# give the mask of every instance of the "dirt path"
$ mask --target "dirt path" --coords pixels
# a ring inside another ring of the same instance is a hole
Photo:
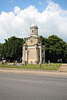
[[[62,72],[67,72],[67,64],[62,64],[62,66],[60,66],[59,71]]]
[[[45,75],[58,76],[66,76],[67,78],[67,72],[54,71],[45,71],[33,70],[28,70],[30,69],[26,70],[28,69],[23,69],[11,68],[0,68],[0,72],[11,73],[19,73],[23,74],[21,73],[26,74],[34,74],[41,75]]]

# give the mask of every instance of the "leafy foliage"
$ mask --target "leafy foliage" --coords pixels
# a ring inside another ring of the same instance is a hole
[[[50,60],[52,62],[56,62],[61,59],[62,59],[63,62],[67,62],[67,46],[66,41],[65,43],[62,39],[55,35],[51,35],[53,36],[49,36],[46,40],[45,38],[41,36],[42,44],[45,45],[45,49],[46,61]]]
[[[42,41],[42,44],[45,45],[45,55],[46,61],[47,63],[49,59],[51,62],[58,62],[58,60],[62,59],[63,62],[67,62],[67,43],[62,40],[62,39],[55,35],[51,35],[53,36],[49,36],[48,38],[45,38],[41,36],[40,37]],[[22,38],[18,38],[14,36],[12,37],[7,39],[7,41],[5,38],[5,43],[3,44],[0,43],[0,61],[3,56],[6,60],[14,61],[12,60],[20,60],[20,59],[22,56],[22,45],[23,45],[25,41],[26,40]]]
[[[2,60],[2,48],[3,44],[0,43],[0,60]]]
[[[4,58],[11,61],[19,59],[22,57],[22,46],[24,42],[24,40],[20,38],[17,38],[14,36],[10,38],[9,37],[7,41],[6,39],[4,45],[3,43],[3,47],[2,52],[3,50],[2,54]]]

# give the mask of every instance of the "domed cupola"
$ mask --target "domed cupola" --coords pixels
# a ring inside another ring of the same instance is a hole
[[[30,32],[30,36],[38,36],[38,28],[36,24],[34,23],[33,23],[30,28],[31,34]]]

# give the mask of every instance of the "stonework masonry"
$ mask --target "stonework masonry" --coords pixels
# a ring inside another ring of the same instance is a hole
[[[45,63],[45,47],[43,46],[42,45],[40,38],[38,35],[38,27],[37,26],[33,24],[32,26],[31,24],[30,31],[30,37],[26,38],[25,44],[22,46],[22,63],[25,64],[25,63],[28,64],[38,64]]]

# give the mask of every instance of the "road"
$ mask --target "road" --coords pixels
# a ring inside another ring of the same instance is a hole
[[[50,76],[40,75],[27,74],[11,73],[6,73],[0,72],[0,100],[67,100],[67,77]]]

